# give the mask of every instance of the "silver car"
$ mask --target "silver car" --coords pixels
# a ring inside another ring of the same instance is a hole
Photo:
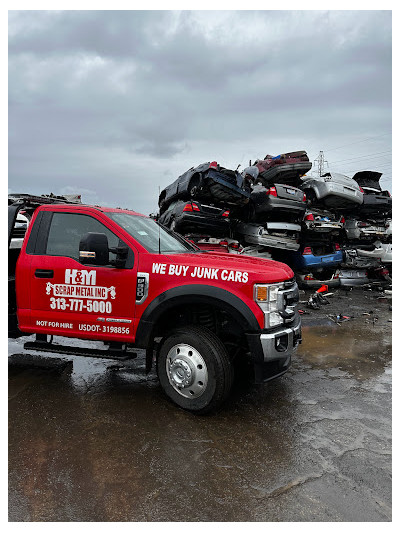
[[[367,271],[363,269],[350,269],[342,268],[339,273],[340,285],[343,286],[347,286],[352,287],[357,286],[361,286],[369,284],[370,282]]]
[[[331,288],[338,287],[340,284],[339,274],[339,270],[335,269],[325,269],[323,270],[304,273],[296,272],[296,280],[300,288],[318,289],[324,284]]]
[[[316,202],[324,204],[325,206],[337,209],[347,209],[363,203],[363,193],[356,181],[346,175],[333,172],[329,172],[321,176],[306,176],[301,178],[302,184],[300,188],[306,193],[308,200],[312,203]]]
[[[238,240],[247,244],[254,244],[260,246],[296,251],[300,248],[299,240],[301,228],[299,224],[280,222],[268,222],[263,225],[248,223],[244,223],[240,222],[235,229],[235,236]]]
[[[360,220],[353,218],[346,218],[344,227],[348,241],[357,241],[361,240],[368,241],[379,239],[386,239],[390,237],[392,232],[391,221],[381,220],[374,221],[370,220]]]

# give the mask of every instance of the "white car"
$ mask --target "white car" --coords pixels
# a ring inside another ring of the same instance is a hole
[[[360,247],[357,251],[359,256],[366,258],[375,258],[379,259],[383,263],[392,263],[392,243],[383,243],[380,241],[375,241],[373,244],[374,248],[370,250],[365,250]]]

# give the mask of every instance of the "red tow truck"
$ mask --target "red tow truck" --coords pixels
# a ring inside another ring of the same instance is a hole
[[[291,356],[301,339],[300,317],[296,309],[298,291],[293,272],[287,265],[270,260],[200,250],[151,218],[126,209],[102,207],[26,195],[15,195],[9,202],[9,321],[12,335],[35,334],[35,340],[24,343],[25,349],[125,360],[134,356],[137,349],[146,349],[146,372],[155,364],[161,386],[168,397],[180,407],[197,414],[203,414],[219,408],[229,395],[237,361],[251,362],[255,383],[263,383],[284,374],[290,365]],[[53,342],[53,335],[94,341],[103,341],[106,349],[79,348]],[[29,221],[21,246],[12,246],[13,233],[18,215],[22,210]]]

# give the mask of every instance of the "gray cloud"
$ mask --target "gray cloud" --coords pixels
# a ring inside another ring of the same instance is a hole
[[[306,149],[313,160],[322,149],[332,161],[355,157],[360,159],[334,170],[362,170],[363,156],[390,150],[391,110],[391,13],[387,11],[183,11],[11,11],[9,17],[9,187],[15,191],[42,193],[85,188],[86,201],[119,205],[122,199],[135,209],[147,213],[156,208],[159,184],[162,188],[191,166],[210,159],[218,159],[224,166],[233,167],[269,153]],[[381,163],[388,186],[391,175],[390,154],[375,157],[376,169]]]

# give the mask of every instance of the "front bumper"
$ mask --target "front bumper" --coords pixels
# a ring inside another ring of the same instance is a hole
[[[269,381],[278,377],[287,371],[291,362],[291,357],[297,347],[301,342],[301,322],[300,315],[296,312],[296,317],[290,325],[280,327],[270,332],[264,331],[261,333],[246,333],[247,339],[254,365],[256,383],[261,383]]]

